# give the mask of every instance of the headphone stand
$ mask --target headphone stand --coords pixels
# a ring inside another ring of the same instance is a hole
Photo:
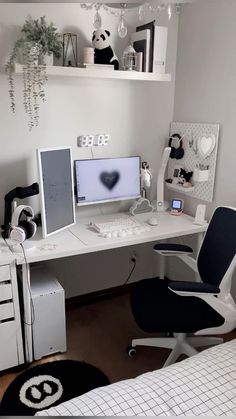
[[[164,202],[164,197],[165,173],[169,157],[171,152],[171,148],[167,146],[164,150],[161,161],[157,177],[157,190],[156,211],[159,212],[163,212],[167,210],[169,206],[169,205],[165,200]]]

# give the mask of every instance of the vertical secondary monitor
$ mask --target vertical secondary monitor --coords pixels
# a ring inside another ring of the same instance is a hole
[[[131,156],[133,157],[112,158],[81,160],[75,160],[75,177],[77,201],[77,206],[92,204],[124,200],[140,198],[141,194],[140,173],[140,156]]]
[[[38,149],[37,151],[40,191],[42,227],[43,237],[46,237],[71,226],[75,224],[75,216],[74,195],[73,180],[72,157],[72,152],[70,147],[60,147],[62,148]]]

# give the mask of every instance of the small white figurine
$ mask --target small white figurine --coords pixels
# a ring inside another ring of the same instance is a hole
[[[148,165],[147,162],[142,162],[141,175],[141,184],[142,188],[149,188],[151,187],[151,183],[152,175],[151,170]]]
[[[151,183],[152,175],[151,170],[148,165],[147,162],[142,162],[141,171],[141,181],[142,193],[142,197],[135,201],[134,203],[129,210],[132,215],[141,214],[139,213],[153,212],[154,208],[149,201],[146,196],[146,188],[150,188],[151,187]]]

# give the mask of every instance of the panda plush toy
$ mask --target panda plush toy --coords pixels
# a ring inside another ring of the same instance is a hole
[[[99,29],[93,32],[92,43],[94,50],[94,60],[95,64],[109,64],[114,66],[115,70],[119,70],[119,63],[117,58],[111,46],[110,45],[110,32],[107,30]]]

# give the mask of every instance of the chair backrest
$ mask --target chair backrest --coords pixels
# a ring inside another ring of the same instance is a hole
[[[227,207],[218,207],[215,211],[210,222],[198,256],[198,261],[197,261],[199,273],[203,282],[219,286],[223,278],[236,254],[236,209]]]

